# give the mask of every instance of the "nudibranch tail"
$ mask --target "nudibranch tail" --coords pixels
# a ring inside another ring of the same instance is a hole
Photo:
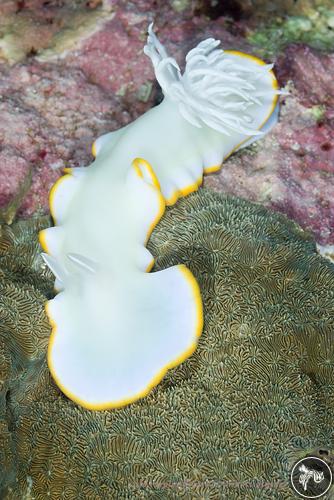
[[[142,158],[135,158],[127,174],[116,170],[112,174],[110,188],[106,187],[105,177],[88,168],[78,185],[70,180],[74,170],[58,183],[51,196],[60,225],[41,232],[40,239],[49,255],[44,254],[43,258],[54,274],[61,293],[47,303],[46,310],[53,328],[48,349],[48,363],[52,376],[65,395],[84,407],[97,410],[123,406],[144,396],[157,384],[169,369],[181,362],[194,351],[203,326],[203,314],[199,287],[191,272],[182,264],[159,272],[148,274],[154,263],[153,257],[144,245],[165,210],[165,201],[161,193],[159,182],[150,164]],[[96,204],[94,192],[110,194],[104,219],[108,221],[108,232],[104,232],[106,248],[102,248],[99,236],[84,240],[75,213],[81,213],[81,221],[98,221],[91,216]],[[66,206],[60,218],[57,202],[66,201]],[[123,215],[120,220],[119,207]]]
[[[159,382],[169,369],[184,361],[195,350],[203,325],[203,315],[200,294],[196,280],[185,266],[180,265],[152,274],[138,273],[128,282],[129,276],[115,281],[112,276],[97,276],[81,283],[80,287],[82,291],[79,295],[65,290],[48,303],[47,310],[53,329],[48,351],[48,364],[53,378],[64,393],[74,401],[87,408],[99,410],[123,406],[144,396]],[[114,297],[114,302],[110,303],[110,297]]]

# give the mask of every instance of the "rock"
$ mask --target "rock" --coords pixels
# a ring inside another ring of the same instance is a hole
[[[84,34],[92,33],[99,28],[100,21],[110,16],[110,9],[101,8],[102,2],[96,2],[84,0],[77,0],[70,2],[60,2],[56,0],[31,0],[5,1],[0,4],[0,59],[12,64],[23,60],[27,57],[35,55],[50,47],[66,48],[68,39],[74,44]]]

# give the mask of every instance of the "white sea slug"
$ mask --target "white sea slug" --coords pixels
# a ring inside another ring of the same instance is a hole
[[[50,209],[56,226],[40,232],[40,242],[46,253],[43,257],[55,275],[56,297],[47,302],[46,310],[53,328],[48,349],[48,364],[52,375],[59,388],[72,400],[89,409],[105,409],[123,406],[145,396],[161,379],[168,369],[184,361],[195,349],[203,327],[202,304],[198,284],[190,271],[182,264],[159,272],[149,273],[155,261],[145,246],[152,231],[164,212],[165,204],[173,204],[179,196],[188,194],[200,185],[203,173],[217,170],[224,159],[233,151],[267,131],[277,119],[277,83],[270,66],[255,58],[238,52],[217,49],[218,41],[208,38],[188,53],[183,76],[174,58],[169,57],[150,27],[145,52],[152,60],[156,75],[165,95],[161,104],[146,113],[128,126],[100,137],[93,146],[96,159],[90,167],[71,169],[55,184],[50,193]]]

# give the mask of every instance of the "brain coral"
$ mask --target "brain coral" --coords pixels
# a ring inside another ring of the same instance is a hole
[[[294,498],[288,479],[292,464],[307,453],[321,453],[330,463],[333,443],[334,377],[334,266],[316,253],[313,240],[294,223],[257,205],[201,189],[170,207],[150,238],[149,249],[156,257],[155,270],[179,263],[188,265],[200,284],[204,303],[205,327],[197,349],[189,359],[169,372],[163,380],[147,397],[126,407],[109,411],[93,412],[79,407],[65,397],[52,382],[46,365],[45,354],[50,329],[42,305],[52,294],[52,278],[43,266],[37,241],[37,232],[49,224],[48,219],[37,219],[2,227],[0,238],[0,471],[0,497],[7,499],[126,499],[139,498],[162,499],[275,499]]]

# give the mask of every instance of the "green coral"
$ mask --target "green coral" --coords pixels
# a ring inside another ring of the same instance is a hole
[[[334,266],[316,253],[314,241],[294,223],[255,204],[201,189],[168,209],[153,233],[148,246],[156,258],[155,271],[180,263],[186,264],[196,276],[201,288],[205,314],[205,326],[196,352],[179,366],[169,371],[160,384],[145,398],[124,408],[109,411],[93,412],[80,408],[62,394],[52,381],[45,362],[45,352],[50,330],[42,305],[52,294],[52,278],[41,262],[36,233],[49,222],[45,219],[3,226],[0,238],[0,272],[1,276],[0,327],[1,384],[0,389],[0,485],[0,497],[9,500],[21,498],[47,499],[176,499],[225,498],[232,499],[293,499],[289,483],[289,472],[294,462],[307,453],[320,453],[329,461],[333,442],[334,376]]]
[[[320,7],[307,9],[304,14],[281,17],[275,17],[270,22],[260,23],[258,28],[248,34],[248,40],[252,43],[259,46],[263,56],[270,57],[283,50],[286,45],[293,42],[300,42],[305,43],[319,50],[332,50],[334,46],[334,14],[333,9],[325,6],[318,6]]]

